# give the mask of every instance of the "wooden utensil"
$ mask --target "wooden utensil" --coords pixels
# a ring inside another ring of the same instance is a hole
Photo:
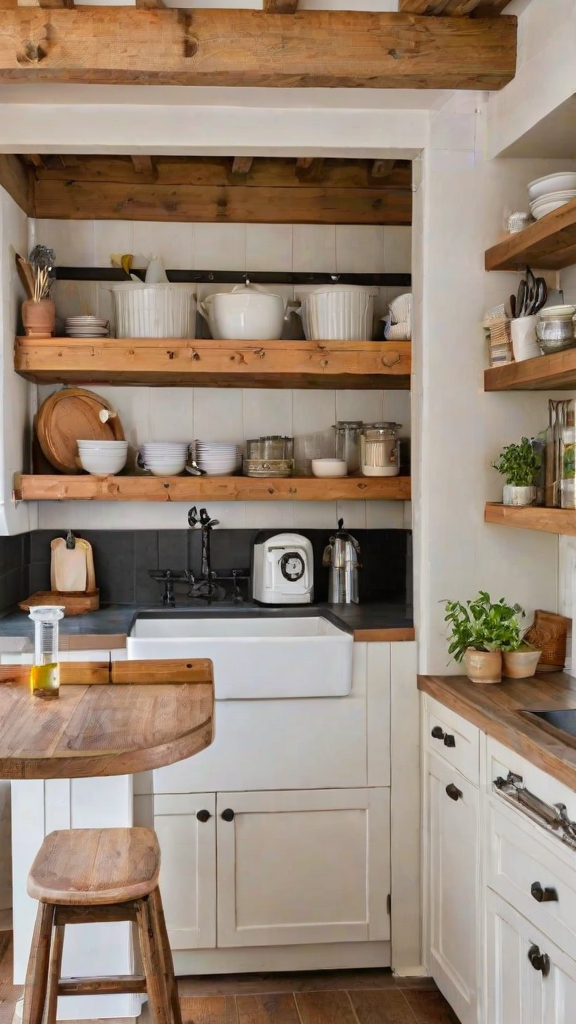
[[[100,440],[124,440],[124,434],[120,418],[117,414],[108,417],[103,423],[99,414],[105,411],[108,415],[114,411],[104,398],[92,392],[78,388],[65,388],[52,394],[40,407],[35,422],[36,432],[42,451],[53,467],[63,473],[74,474],[82,472],[77,463],[77,439]]]
[[[35,287],[34,273],[31,264],[20,255],[17,252],[15,256],[17,270],[22,284],[27,294],[28,299],[33,299]]]
[[[46,605],[57,605],[65,608],[65,617],[69,617],[84,614],[99,609],[99,590],[89,593],[80,593],[49,591],[45,592],[37,592],[26,600],[19,603],[19,607],[25,611],[29,611],[31,607]]]
[[[51,543],[51,586],[53,591],[64,592],[87,592],[87,575],[86,548],[77,543],[72,547],[67,547],[67,541],[63,538],[55,538]]]
[[[94,562],[92,545],[86,540],[81,538],[76,540],[76,545],[85,551],[86,565],[86,588],[87,592],[95,591],[96,587]]]

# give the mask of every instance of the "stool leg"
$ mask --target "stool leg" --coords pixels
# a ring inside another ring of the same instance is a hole
[[[162,952],[166,990],[171,1007],[173,1024],[182,1024],[182,1017],[177,984],[174,972],[172,953],[169,942],[160,890],[158,886],[150,895],[151,904]]]
[[[44,1024],[56,1024],[57,1016],[58,985],[60,980],[65,926],[60,924],[55,924],[52,941],[49,966],[47,995],[46,1000],[46,1012],[44,1020]]]
[[[147,993],[154,1024],[170,1024],[170,1009],[168,1004],[161,953],[160,939],[155,926],[155,919],[148,897],[137,901],[136,914],[142,961],[146,980]]]
[[[54,914],[54,908],[51,904],[39,903],[32,941],[25,982],[22,1024],[42,1024],[47,988],[52,926]]]

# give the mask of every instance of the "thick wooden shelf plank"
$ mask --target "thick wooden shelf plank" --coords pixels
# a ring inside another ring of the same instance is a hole
[[[527,507],[506,506],[499,504],[487,503],[485,509],[485,522],[512,527],[541,531],[556,534],[572,535],[576,536],[576,510],[536,507],[531,506]]]
[[[539,390],[564,390],[576,387],[576,347],[559,352],[490,368],[485,371],[484,380],[484,391]]]
[[[222,477],[202,477],[184,476],[168,477],[67,475],[23,475],[17,474],[14,483],[14,495],[17,500],[72,500],[170,502],[181,501],[273,501],[277,500],[314,501],[355,500],[409,500],[411,496],[411,481],[409,477],[351,477],[340,479],[293,478],[283,479],[255,479],[242,476]]]
[[[389,342],[358,341],[344,342],[310,341],[273,341],[261,342],[177,339],[84,339],[56,338],[34,339],[19,336],[15,346],[15,369],[20,375],[36,383],[103,384],[162,386],[209,386],[291,388],[410,389],[411,343],[407,341]]]
[[[528,265],[540,269],[561,269],[576,263],[576,199],[549,214],[522,231],[511,235],[485,252],[485,270],[511,270]]]

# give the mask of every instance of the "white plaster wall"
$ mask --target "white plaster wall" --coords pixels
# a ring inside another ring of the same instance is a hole
[[[469,599],[481,588],[523,605],[530,616],[535,607],[557,608],[557,537],[483,524],[485,500],[501,500],[501,478],[489,467],[502,445],[539,431],[547,423],[547,393],[483,393],[483,372],[488,360],[480,324],[485,309],[506,299],[517,286],[517,274],[485,274],[483,264],[484,250],[500,236],[505,210],[525,207],[525,183],[556,167],[545,161],[484,160],[485,105],[456,97],[431,120],[430,142],[418,164],[414,224],[414,288],[416,295],[416,322],[413,334],[415,368],[413,432],[417,435],[419,469],[413,482],[416,547],[416,599],[421,671],[445,672],[447,659],[441,600],[449,598]]]
[[[152,255],[160,255],[168,268],[177,269],[349,272],[411,272],[411,231],[409,227],[159,223],[118,221],[36,221],[36,240],[55,248],[60,265],[109,266],[109,252],[133,252],[140,263]],[[410,434],[410,397],[407,392],[308,390],[93,387],[118,407],[127,437],[134,446],[148,440],[194,439],[243,441],[248,437],[269,433],[299,435],[329,430],[337,419],[394,420],[403,424],[403,434]],[[246,502],[210,503],[210,511],[226,527],[332,527],[342,515],[348,527],[410,527],[410,502]],[[40,503],[40,527],[75,528],[120,528],[126,524],[126,508],[82,502]],[[63,316],[82,311],[113,317],[110,287],[93,283],[60,282],[55,292],[59,315]],[[130,506],[131,525],[137,528],[185,528],[189,503],[138,503]],[[389,301],[405,288],[381,288],[376,300],[377,315],[385,314]],[[199,298],[225,287],[202,285],[198,290]],[[294,288],[279,287],[281,293],[293,298]],[[38,388],[40,401],[54,388]]]

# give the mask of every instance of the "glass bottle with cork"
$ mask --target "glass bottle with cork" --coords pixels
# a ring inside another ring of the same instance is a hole
[[[38,606],[30,609],[29,617],[33,620],[35,629],[34,644],[34,659],[30,675],[30,687],[32,695],[45,699],[53,699],[59,697],[60,673],[58,656],[59,644],[59,620],[64,617],[65,609],[60,606]]]

